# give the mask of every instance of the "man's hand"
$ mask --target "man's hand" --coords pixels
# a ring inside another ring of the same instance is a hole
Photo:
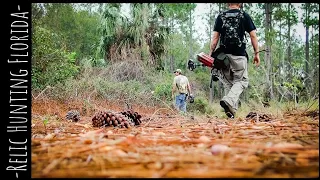
[[[257,68],[260,64],[260,60],[259,53],[256,53],[253,60],[253,64],[257,65],[256,66]]]

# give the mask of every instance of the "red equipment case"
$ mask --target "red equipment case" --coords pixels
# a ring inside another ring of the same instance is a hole
[[[213,66],[214,58],[213,58],[206,54],[202,52],[197,55],[197,60],[204,64],[205,66],[210,67],[212,68]]]

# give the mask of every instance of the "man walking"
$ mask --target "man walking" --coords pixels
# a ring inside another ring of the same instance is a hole
[[[190,95],[191,95],[191,89],[188,78],[186,76],[182,75],[182,73],[181,69],[177,69],[174,73],[175,75],[172,86],[172,99],[175,100],[175,105],[176,109],[182,112],[186,113],[186,104],[187,96]],[[176,93],[176,97],[175,95]]]
[[[254,56],[253,63],[259,66],[260,62],[259,52],[258,41],[256,34],[256,28],[251,18],[247,13],[240,9],[242,3],[228,3],[229,10],[224,12],[220,13],[215,22],[213,37],[210,47],[210,51],[209,53],[212,57],[217,58],[215,52],[219,52],[218,57],[224,57],[228,60],[229,64],[225,68],[220,70],[222,75],[222,81],[224,85],[225,92],[225,96],[221,99],[220,104],[229,118],[234,118],[236,112],[238,108],[239,98],[244,89],[248,87],[248,68],[247,66],[248,56],[246,53],[245,32],[249,32],[251,41],[255,53]],[[216,50],[216,47],[220,38],[220,44],[219,51]],[[221,56],[220,52],[224,55],[225,56]]]

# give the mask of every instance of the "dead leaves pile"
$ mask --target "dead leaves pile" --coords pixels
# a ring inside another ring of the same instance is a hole
[[[210,119],[210,123],[205,119],[184,120],[182,117],[153,119],[147,126],[134,127],[129,129],[105,128],[100,129],[89,127],[85,125],[69,126],[60,132],[49,132],[46,138],[32,138],[32,177],[89,177],[93,178],[118,177],[222,177],[319,177],[319,121],[308,118],[292,116],[287,116],[283,119],[271,119],[267,121],[250,121],[238,119],[231,121],[223,119]],[[71,136],[62,136],[63,132],[71,132],[67,128],[77,128],[78,133]]]

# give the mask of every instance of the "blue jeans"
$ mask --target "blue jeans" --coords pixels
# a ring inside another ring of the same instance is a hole
[[[176,96],[176,105],[177,109],[181,111],[186,112],[186,94],[180,94]]]

